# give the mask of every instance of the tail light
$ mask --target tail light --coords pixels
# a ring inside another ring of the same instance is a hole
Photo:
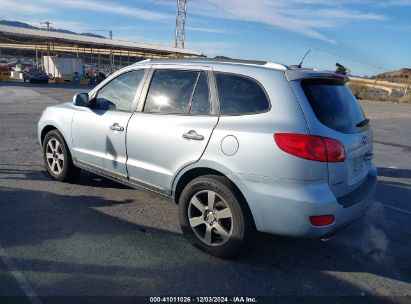
[[[305,159],[323,162],[343,162],[345,159],[345,150],[343,145],[337,140],[325,137],[301,134],[285,133],[276,133],[274,136],[275,141],[279,148],[284,151],[295,156]]]
[[[334,223],[334,216],[332,215],[321,215],[317,216],[310,216],[310,221],[313,226],[325,226]]]

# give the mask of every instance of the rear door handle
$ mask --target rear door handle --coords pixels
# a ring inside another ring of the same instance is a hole
[[[203,136],[199,134],[194,130],[190,130],[188,133],[184,133],[183,136],[183,138],[193,140],[204,140],[204,136]]]
[[[120,126],[118,123],[114,123],[114,124],[110,126],[110,129],[114,131],[124,131],[124,127]]]
[[[372,160],[374,155],[373,154],[372,152],[369,152],[365,154],[363,158],[365,160]]]

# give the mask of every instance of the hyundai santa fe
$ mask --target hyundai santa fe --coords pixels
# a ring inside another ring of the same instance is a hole
[[[373,135],[368,122],[359,104],[346,85],[347,77],[330,72],[294,67],[269,62],[204,59],[171,59],[167,60],[147,60],[122,69],[109,77],[90,92],[75,95],[72,103],[55,105],[45,109],[38,124],[38,136],[43,149],[44,163],[48,172],[56,181],[72,180],[83,169],[139,189],[145,189],[173,199],[179,206],[179,220],[184,236],[195,246],[217,256],[228,257],[237,254],[255,230],[285,236],[317,237],[328,236],[361,216],[370,206],[377,181],[373,157]]]

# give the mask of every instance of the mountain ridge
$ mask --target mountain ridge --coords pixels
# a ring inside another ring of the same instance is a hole
[[[374,79],[383,80],[400,83],[410,83],[411,85],[411,68],[401,68],[401,69],[393,71],[386,72],[373,76],[370,77],[370,79]]]
[[[18,27],[30,29],[37,29],[44,30],[44,28],[33,26],[24,22],[14,21],[2,19],[1,21],[0,19],[0,25],[5,25]],[[97,34],[89,33],[78,33],[68,30],[51,28],[50,31],[59,32],[61,33],[74,34],[92,37],[99,38],[108,38]]]

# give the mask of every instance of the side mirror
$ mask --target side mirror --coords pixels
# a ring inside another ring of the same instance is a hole
[[[73,100],[73,104],[76,106],[84,107],[88,107],[90,104],[89,99],[89,95],[86,93],[79,93],[75,95],[74,94]]]

